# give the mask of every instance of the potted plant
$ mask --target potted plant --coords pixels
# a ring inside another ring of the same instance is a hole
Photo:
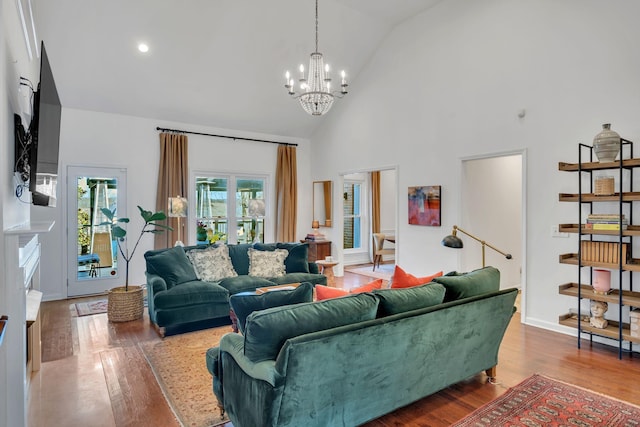
[[[196,240],[200,243],[206,243],[207,239],[207,231],[206,226],[202,221],[198,221],[197,224],[196,236]]]
[[[119,252],[125,262],[125,286],[117,287],[110,289],[108,296],[108,315],[109,321],[116,322],[121,322],[139,319],[142,317],[144,309],[143,296],[143,286],[129,286],[129,264],[143,236],[147,233],[159,233],[165,230],[174,230],[170,227],[156,222],[166,220],[166,214],[162,211],[153,213],[138,206],[144,224],[131,252],[128,246],[123,249],[123,244],[128,231],[119,224],[126,224],[130,222],[130,218],[117,218],[114,224],[115,212],[107,208],[100,209],[108,220],[99,225],[107,225],[111,227],[112,236],[116,239]]]

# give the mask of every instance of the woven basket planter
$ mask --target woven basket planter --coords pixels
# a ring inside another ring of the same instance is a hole
[[[108,308],[107,313],[109,322],[125,322],[139,319],[143,317],[144,308],[143,295],[143,287],[130,285],[127,292],[124,287],[116,287],[111,289],[108,294]]]

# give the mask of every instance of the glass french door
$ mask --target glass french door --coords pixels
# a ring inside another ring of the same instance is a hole
[[[118,263],[117,242],[111,234],[110,227],[100,224],[107,220],[100,209],[107,208],[123,216],[126,211],[126,170],[117,168],[104,168],[69,166],[67,176],[67,228],[68,232],[67,245],[68,264],[67,269],[68,296],[77,296],[101,293],[122,283],[125,272],[123,263]]]

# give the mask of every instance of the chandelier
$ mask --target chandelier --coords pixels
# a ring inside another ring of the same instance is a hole
[[[310,56],[309,67],[306,79],[304,65],[300,64],[300,78],[298,79],[300,92],[296,94],[294,80],[288,70],[285,74],[286,81],[285,87],[291,97],[299,100],[301,106],[308,114],[316,116],[323,115],[329,111],[333,103],[335,97],[341,98],[348,93],[347,88],[346,75],[344,71],[341,72],[341,86],[340,91],[331,91],[331,85],[330,68],[328,64],[324,64],[323,54],[318,52],[318,0],[316,0],[315,19],[315,50]]]

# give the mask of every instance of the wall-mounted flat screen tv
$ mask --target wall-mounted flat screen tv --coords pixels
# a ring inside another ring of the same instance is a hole
[[[29,189],[32,194],[32,204],[42,206],[56,207],[59,151],[61,112],[61,104],[43,41],[41,47],[41,56],[40,79],[34,97],[34,109],[32,121],[29,130],[31,137],[29,165],[30,163],[30,170]]]

